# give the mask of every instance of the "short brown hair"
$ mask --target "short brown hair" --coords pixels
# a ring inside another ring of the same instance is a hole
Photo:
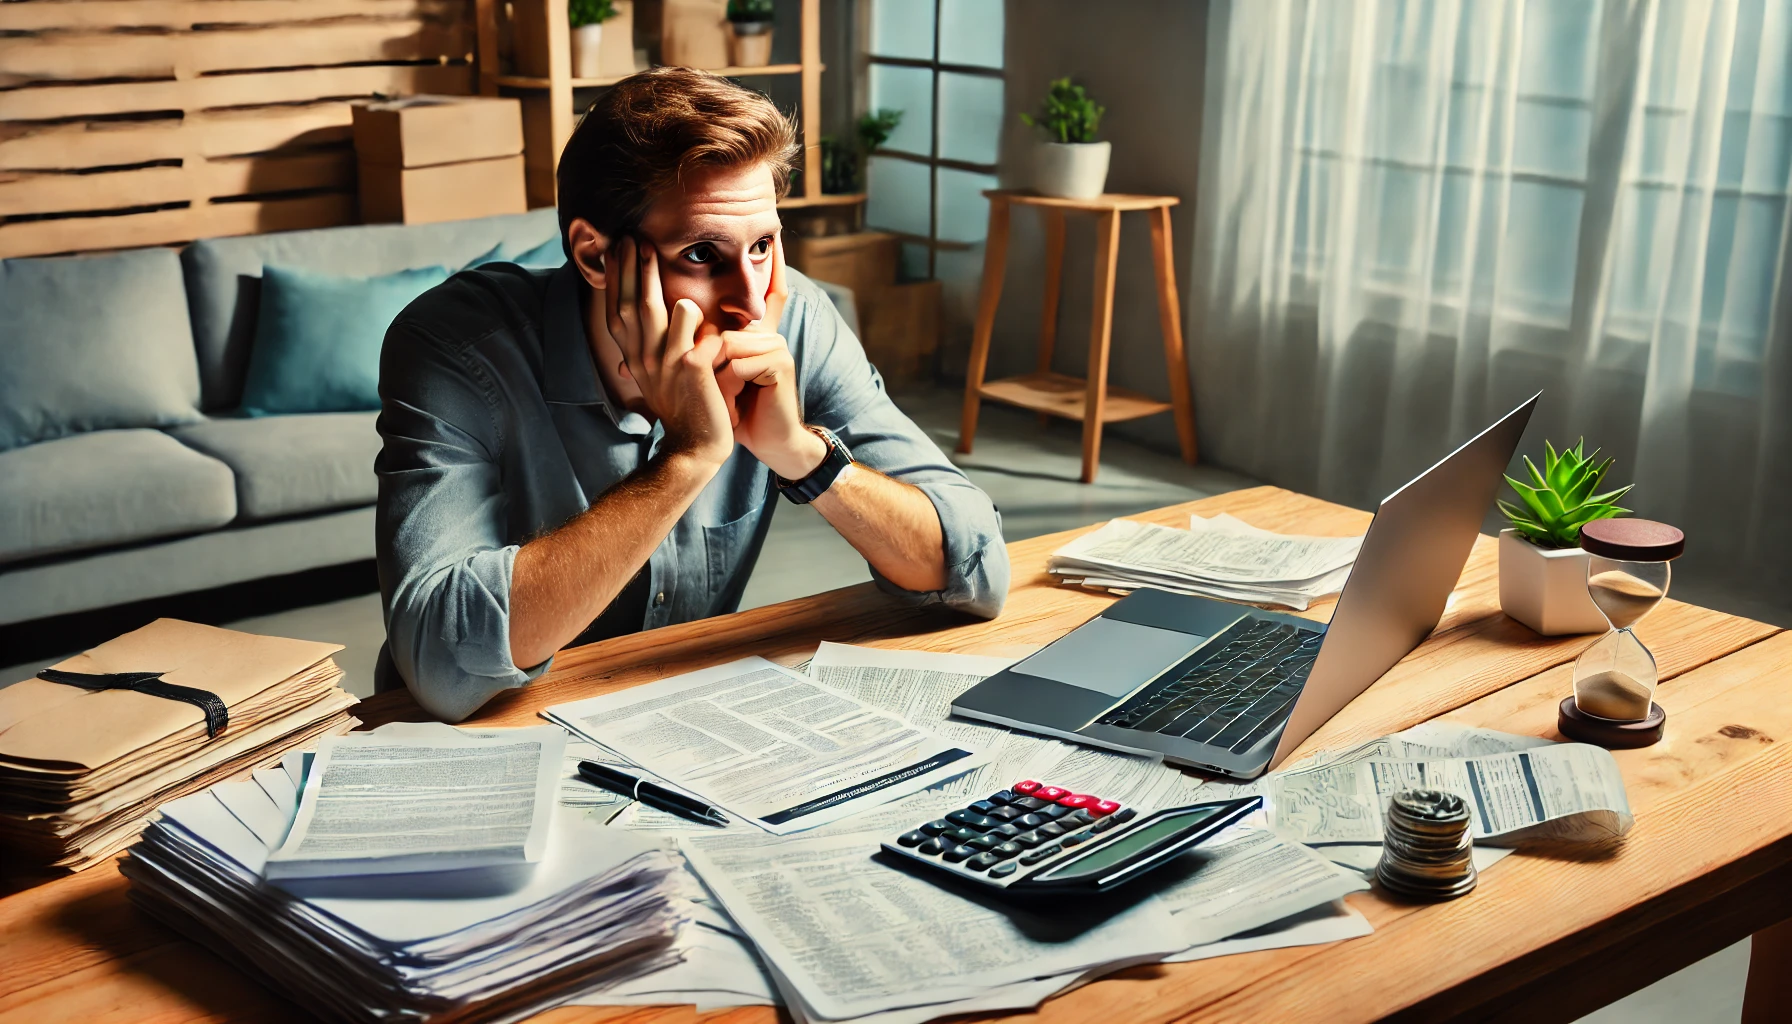
[[[686,169],[701,167],[733,167],[763,162],[769,165],[779,199],[787,194],[798,149],[794,125],[767,97],[716,75],[683,67],[658,67],[631,75],[607,90],[584,114],[562,153],[557,172],[559,221],[563,242],[573,219],[583,218],[611,240],[638,227],[655,198],[677,185]]]

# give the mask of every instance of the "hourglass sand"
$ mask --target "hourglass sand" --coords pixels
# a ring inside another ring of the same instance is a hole
[[[1644,747],[1662,738],[1666,714],[1653,698],[1658,680],[1656,662],[1647,647],[1636,637],[1633,627],[1666,596],[1671,575],[1669,562],[1683,552],[1685,538],[1678,528],[1647,520],[1615,518],[1590,521],[1581,529],[1581,547],[1589,554],[1587,574],[1588,594],[1607,619],[1612,628],[1583,653],[1574,665],[1574,694],[1561,702],[1557,727],[1566,737],[1610,748]]]

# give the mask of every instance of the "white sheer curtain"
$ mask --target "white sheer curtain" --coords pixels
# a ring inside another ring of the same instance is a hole
[[[1792,154],[1792,7],[1781,0],[1216,0],[1212,27],[1191,297],[1193,350],[1204,451],[1214,460],[1281,484],[1364,507],[1535,389],[1546,393],[1524,447],[1586,439],[1620,458],[1614,476],[1636,481],[1630,508],[1686,528],[1691,576],[1764,590],[1792,583],[1792,408],[1792,312],[1785,287]]]

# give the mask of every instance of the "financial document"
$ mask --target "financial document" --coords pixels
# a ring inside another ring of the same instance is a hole
[[[599,697],[548,708],[543,716],[616,753],[660,779],[711,802],[769,832],[782,835],[812,828],[946,781],[982,766],[989,758],[980,750],[756,656]]]
[[[266,878],[281,879],[441,871],[536,862],[546,848],[567,735],[553,726],[472,732],[437,723],[391,725],[374,732],[328,737],[321,741],[305,778],[296,817],[279,848],[266,858]]]
[[[961,803],[1005,789],[1020,780],[1030,778],[1111,799],[1143,809],[1157,809],[1199,802],[1202,782],[1156,759],[1099,750],[949,715],[952,701],[970,687],[1011,664],[1006,660],[954,654],[881,649],[822,642],[809,666],[811,677],[864,703],[892,711],[921,726],[988,751],[989,765],[942,787],[943,792],[966,798]]]
[[[1532,840],[1596,841],[1621,835],[1634,823],[1618,768],[1608,751],[1585,744],[1564,743],[1469,757],[1406,759],[1371,756],[1269,776],[1259,784],[1271,808],[1271,821],[1288,835],[1306,843],[1380,843],[1385,808],[1395,791],[1417,787],[1442,789],[1459,795],[1469,804],[1474,842],[1508,846]]]
[[[680,845],[695,870],[729,913],[753,939],[777,977],[788,983],[786,1002],[808,1019],[843,1020],[913,1007],[930,1007],[981,997],[1000,987],[1100,968],[1108,971],[1159,959],[1186,946],[1166,907],[1152,896],[1093,926],[1055,914],[1040,915],[964,897],[914,875],[873,861],[874,838],[862,832],[778,840],[764,835],[685,836]]]
[[[1049,570],[1069,581],[1096,588],[1124,591],[1143,586],[1195,595],[1304,609],[1315,599],[1340,590],[1361,545],[1362,537],[1337,538],[1284,535],[1254,527],[1223,513],[1209,519],[1193,516],[1188,531],[1118,518],[1072,541],[1051,555]]]
[[[1358,873],[1338,866],[1304,845],[1289,840],[1269,829],[1238,826],[1187,853],[1178,864],[1160,869],[1174,879],[1157,889],[1157,895],[1171,911],[1188,945],[1197,948],[1232,936],[1262,928],[1369,888],[1368,881]]]

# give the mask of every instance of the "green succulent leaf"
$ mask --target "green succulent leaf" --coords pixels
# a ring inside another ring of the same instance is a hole
[[[1525,455],[1524,462],[1532,483],[1525,483],[1508,475],[1505,479],[1522,504],[1501,500],[1497,505],[1516,531],[1531,541],[1548,547],[1572,547],[1578,545],[1581,526],[1588,522],[1629,513],[1614,503],[1631,489],[1631,484],[1598,494],[1599,488],[1615,460],[1609,457],[1600,459],[1602,448],[1586,454],[1584,437],[1571,447],[1559,449],[1546,440],[1542,467]]]

